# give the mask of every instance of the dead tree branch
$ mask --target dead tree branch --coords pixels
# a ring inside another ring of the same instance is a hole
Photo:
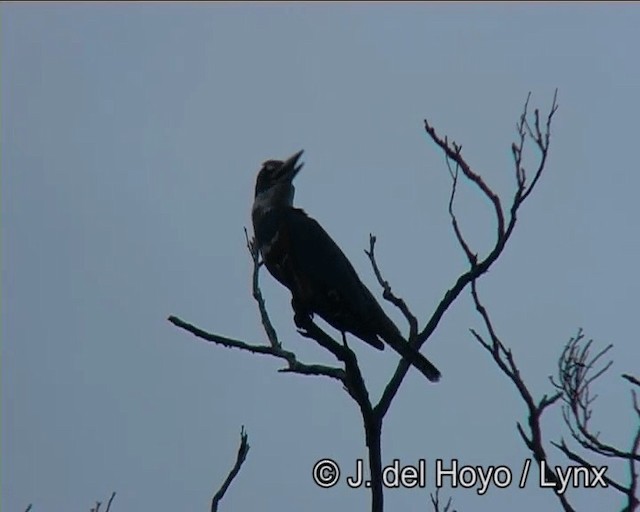
[[[625,485],[605,475],[604,479],[608,485],[625,495],[627,502],[624,510],[630,511],[637,509],[640,505],[637,494],[638,482],[638,467],[640,463],[640,412],[635,391],[631,390],[632,404],[638,420],[638,425],[629,450],[623,450],[603,441],[600,436],[600,432],[593,432],[590,422],[593,415],[593,404],[598,396],[591,391],[595,381],[611,368],[612,361],[602,362],[603,357],[613,348],[611,344],[592,355],[593,340],[586,340],[583,332],[580,328],[577,335],[569,340],[559,359],[557,377],[550,379],[553,385],[563,397],[562,416],[571,436],[583,449],[604,457],[623,460],[628,464],[629,485]],[[593,465],[568,446],[563,438],[559,443],[551,443],[571,460],[588,467]],[[637,378],[627,375],[622,376],[634,385]]]
[[[106,507],[105,512],[110,512],[111,506],[116,495],[116,494],[115,490],[111,495],[107,503]],[[100,501],[96,501],[96,503],[95,507],[90,507],[90,512],[100,512],[100,507],[102,506],[102,502]],[[29,512],[33,509],[33,504],[30,504],[26,507],[25,512]]]
[[[556,90],[546,121],[544,132],[540,126],[540,115],[538,109],[534,110],[533,130],[527,130],[529,97],[527,97],[517,128],[518,140],[513,143],[515,172],[517,185],[509,209],[509,215],[506,220],[500,197],[491,189],[480,175],[476,173],[462,155],[462,146],[438,135],[434,127],[426,120],[424,122],[426,131],[430,138],[444,153],[452,180],[452,190],[449,203],[449,210],[455,235],[469,262],[469,270],[458,277],[452,287],[445,292],[443,297],[425,326],[411,342],[418,350],[430,338],[448,309],[466,287],[486,273],[501,254],[515,227],[520,207],[533,190],[544,170],[548,157],[550,142],[551,124],[558,107]],[[462,234],[453,207],[453,201],[460,172],[470,182],[475,185],[478,190],[493,206],[496,224],[496,238],[493,248],[480,261]],[[410,367],[407,361],[401,359],[376,408],[384,415],[389,407]],[[532,180],[528,183],[522,161],[522,156],[527,138],[533,139],[539,154],[537,169]],[[452,172],[451,161],[455,164],[456,170]]]
[[[559,360],[557,380],[551,377],[551,382],[562,395],[564,404],[562,410],[563,418],[573,437],[582,447],[595,453],[608,457],[633,458],[632,454],[625,453],[608,444],[601,441],[596,434],[592,434],[589,423],[593,412],[592,406],[598,395],[591,395],[591,384],[612,366],[612,360],[605,364],[602,368],[596,369],[596,363],[612,348],[611,344],[597,353],[594,357],[590,358],[590,349],[594,340],[584,341],[584,335],[582,329],[574,336],[565,347]],[[640,457],[635,458],[640,462]]]
[[[241,438],[235,463],[221,487],[213,496],[211,504],[211,512],[217,512],[219,502],[224,496],[230,485],[239,472],[247,456],[250,446],[248,443],[248,436],[243,426],[241,429]]]
[[[323,365],[301,363],[294,353],[277,347],[262,345],[254,345],[230,338],[207,332],[174,316],[170,316],[167,320],[177,327],[181,328],[206,341],[230,348],[237,348],[251,353],[258,354],[270,355],[287,361],[288,366],[277,371],[284,373],[295,373],[303,375],[319,376],[322,375],[341,381],[345,378],[343,370]]]
[[[378,282],[383,289],[383,298],[391,303],[399,309],[405,317],[409,325],[409,338],[412,339],[417,335],[418,325],[417,318],[412,314],[404,300],[394,294],[388,281],[383,278],[378,266],[375,256],[375,251],[376,237],[372,234],[370,234],[369,239],[370,244],[369,251],[365,250],[365,254],[368,256]]]
[[[440,501],[439,492],[440,494],[440,488],[437,487],[435,493],[430,493],[431,502],[433,506],[434,512],[457,512],[455,509],[451,510],[452,503],[452,499],[450,496],[447,501],[443,506]]]
[[[622,377],[630,382],[636,386],[640,387],[640,380],[637,378],[631,375],[627,374],[623,374]]]
[[[528,433],[519,421],[516,425],[519,433],[523,441],[534,457],[540,469],[545,468],[545,480],[554,483],[559,486],[558,478],[551,468],[543,442],[541,419],[545,410],[553,405],[561,399],[562,394],[558,392],[551,396],[544,395],[540,400],[535,400],[523,380],[512,353],[502,342],[498,336],[486,309],[479,299],[476,283],[474,280],[471,285],[471,292],[476,309],[482,319],[490,340],[488,341],[474,329],[470,329],[473,336],[489,353],[502,372],[508,377],[517,389],[527,408],[528,414]],[[574,510],[564,494],[556,493],[564,510],[568,512]]]
[[[107,508],[106,506],[105,512],[109,512],[111,508],[112,503],[116,495],[116,494],[115,490],[111,495],[107,503]],[[91,508],[91,512],[99,512],[102,504],[102,502],[98,501],[97,501],[95,507]]]
[[[534,399],[522,378],[512,353],[499,338],[485,307],[480,301],[475,280],[470,287],[475,306],[483,321],[489,341],[472,329],[471,334],[489,353],[500,369],[513,383],[527,407],[529,431],[525,431],[521,424],[517,423],[518,432],[540,467],[544,464],[546,481],[555,483],[558,490],[559,481],[548,460],[543,441],[541,419],[544,411],[559,402],[563,403],[562,412],[563,418],[573,438],[584,448],[599,455],[618,458],[628,462],[629,468],[630,484],[626,486],[603,474],[602,479],[609,486],[624,494],[628,500],[624,511],[634,511],[638,506],[637,490],[638,484],[638,473],[637,468],[640,445],[640,422],[629,451],[621,450],[601,441],[598,434],[594,434],[590,429],[589,421],[592,415],[592,406],[596,396],[592,394],[591,387],[596,379],[603,375],[611,366],[610,361],[597,368],[604,355],[611,349],[611,344],[591,357],[592,340],[585,343],[582,330],[566,344],[559,359],[557,380],[550,379],[557,392],[551,396],[545,394],[538,402]],[[560,443],[549,441],[570,460],[586,468],[600,469],[595,465],[574,451],[561,439]],[[556,493],[564,511],[574,510],[565,494]],[[632,390],[633,406],[640,420],[635,392]]]

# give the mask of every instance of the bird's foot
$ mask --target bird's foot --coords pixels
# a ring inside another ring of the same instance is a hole
[[[310,315],[306,314],[296,311],[294,314],[294,322],[298,329],[302,330],[307,331],[312,322]]]

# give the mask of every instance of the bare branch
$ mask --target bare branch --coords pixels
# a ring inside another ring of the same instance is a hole
[[[611,367],[612,361],[602,364],[601,368],[596,367],[611,348],[611,344],[591,355],[593,340],[586,341],[582,329],[579,329],[577,335],[569,340],[559,359],[557,380],[551,379],[552,384],[563,394],[564,405],[562,411],[564,421],[575,441],[586,450],[605,457],[616,458],[627,461],[630,479],[630,484],[626,486],[607,477],[606,482],[613,488],[627,496],[627,505],[624,510],[635,510],[640,504],[636,495],[638,484],[638,475],[637,466],[640,462],[640,423],[635,434],[629,451],[622,450],[601,440],[599,432],[594,433],[589,423],[593,413],[593,404],[598,395],[592,395],[591,385]],[[592,465],[568,447],[562,438],[561,443],[552,443],[571,460],[589,467]],[[640,416],[635,390],[632,390],[632,404],[639,418]],[[623,374],[625,379],[635,385],[635,378]]]
[[[515,126],[519,136],[519,141],[512,144],[512,153],[514,158],[516,178],[518,189],[524,188],[526,181],[526,171],[522,163],[523,152],[526,139],[526,131],[528,131],[529,136],[533,138],[527,119],[527,111],[531,93],[529,93],[525,102],[524,108],[518,123]]]
[[[252,294],[258,305],[262,324],[272,347],[279,348],[281,347],[277,334],[271,322],[266,309],[266,305],[259,286],[259,272],[261,265],[259,251],[254,239],[249,239],[248,233],[245,226],[244,230],[247,247],[252,258],[253,263],[252,282]]]
[[[482,177],[474,172],[471,167],[464,159],[461,154],[462,147],[454,142],[450,144],[446,138],[444,139],[437,134],[434,127],[425,119],[424,121],[425,129],[432,139],[442,150],[449,159],[453,160],[467,178],[475,184],[492,203],[493,205],[497,221],[497,240],[504,236],[504,215],[499,197],[491,188],[487,186]]]
[[[622,377],[630,382],[636,386],[640,387],[640,381],[637,377],[627,374],[623,374]]]
[[[563,418],[573,437],[583,448],[603,456],[631,460],[640,461],[640,455],[622,450],[600,440],[599,433],[593,433],[590,426],[590,421],[593,411],[592,407],[597,395],[591,396],[591,385],[611,367],[612,361],[607,362],[600,368],[595,368],[601,359],[612,348],[611,344],[591,356],[590,351],[594,340],[585,341],[583,332],[580,328],[577,335],[571,338],[565,347],[559,360],[557,380],[552,378],[551,382],[562,395],[564,403],[563,410]]]
[[[107,503],[107,508],[106,506],[105,512],[109,512],[111,507],[111,505],[115,497],[116,493],[114,490],[111,495]],[[99,512],[102,505],[102,502],[98,501],[96,501],[96,505],[90,509],[90,512]]]
[[[106,511],[104,512],[110,512],[111,506],[116,494],[115,490],[111,495],[108,501]]]
[[[242,425],[241,432],[241,439],[237,455],[236,461],[234,465],[220,489],[215,494],[212,499],[211,506],[211,512],[216,512],[220,501],[223,497],[231,483],[239,472],[245,460],[250,447],[247,434]]]
[[[551,107],[547,116],[545,130],[543,133],[540,129],[539,122],[539,112],[537,108],[535,111],[535,120],[536,134],[533,136],[529,127],[529,133],[532,139],[534,139],[541,153],[538,168],[530,185],[527,188],[524,182],[519,189],[523,191],[518,195],[517,204],[521,203],[529,196],[539,179],[546,164],[550,142],[551,125],[553,117],[559,108],[557,101],[558,90],[556,88]],[[525,107],[525,115],[526,113],[526,105]],[[514,200],[514,205],[517,203]]]
[[[271,346],[250,344],[246,342],[207,332],[174,316],[167,318],[170,322],[204,340],[230,348],[236,348],[256,354],[270,355],[287,361],[288,367],[280,369],[280,373],[295,373],[303,375],[321,376],[322,375],[344,382],[346,373],[342,369],[324,365],[310,364],[303,363],[298,360],[296,354],[290,351],[283,349],[268,315],[265,302],[259,286],[259,271],[262,265],[257,247],[254,240],[249,238],[248,233],[245,227],[245,237],[247,246],[253,262],[252,287],[252,294],[257,303],[263,327]]]
[[[486,309],[479,299],[475,280],[471,285],[471,292],[476,309],[483,320],[485,328],[489,334],[491,342],[487,341],[474,330],[470,330],[476,339],[490,354],[503,373],[512,381],[526,405],[528,410],[528,417],[529,433],[526,432],[521,424],[517,422],[517,429],[526,446],[532,453],[539,467],[542,468],[544,463],[546,481],[555,483],[557,489],[559,485],[558,478],[551,468],[543,442],[541,420],[544,411],[556,403],[563,396],[559,392],[549,397],[545,395],[536,403],[529,390],[523,380],[511,351],[507,349],[498,336]],[[555,493],[565,511],[573,511],[573,508],[564,494]]]
[[[516,161],[516,175],[517,187],[509,210],[510,218],[506,220],[499,196],[489,187],[481,176],[473,171],[462,155],[462,147],[454,142],[450,143],[447,137],[441,138],[427,120],[425,120],[425,130],[432,140],[444,153],[446,158],[452,160],[467,179],[473,183],[493,205],[497,226],[497,234],[494,246],[481,261],[464,240],[461,231],[453,221],[456,237],[470,263],[470,269],[458,277],[452,287],[446,292],[425,326],[418,334],[415,340],[410,341],[417,350],[431,337],[446,312],[466,286],[486,273],[501,254],[515,227],[519,209],[536,185],[546,164],[549,146],[551,121],[557,109],[557,91],[556,91],[544,132],[530,132],[529,136],[534,139],[541,152],[540,161],[532,182],[527,184],[525,171],[522,165],[522,152],[525,137],[523,131],[527,125],[528,96],[518,126],[519,141],[512,145]],[[410,367],[407,361],[401,359],[392,378],[384,391],[377,408],[384,414],[388,409]],[[456,176],[449,166],[450,175]],[[455,188],[457,179],[452,182]]]
[[[452,504],[452,497],[449,497],[446,503],[442,509],[440,508],[441,506],[439,495],[440,493],[440,488],[437,486],[435,494],[430,492],[430,498],[435,512],[449,512]],[[456,512],[455,509],[450,512]]]
[[[464,252],[472,268],[477,264],[477,254],[472,252],[460,229],[458,221],[453,209],[454,200],[457,188],[457,184],[460,166],[456,163],[455,172],[451,167],[450,158],[445,154],[445,161],[452,180],[451,192],[448,207],[449,214],[451,219],[452,226],[457,240]]]
[[[370,234],[369,243],[370,241],[369,251],[365,250],[365,254],[368,256],[379,284],[383,289],[383,298],[397,307],[404,315],[409,325],[410,330],[409,334],[409,338],[412,339],[417,335],[418,326],[416,317],[412,314],[404,300],[395,295],[392,291],[389,282],[383,278],[378,266],[375,256],[375,251],[376,237],[372,234]]]
[[[596,396],[590,396],[590,385],[610,367],[611,362],[604,364],[601,369],[595,366],[611,348],[611,344],[591,356],[592,340],[582,344],[584,337],[582,330],[565,345],[559,361],[558,381],[550,380],[559,391],[550,397],[544,395],[536,405],[521,377],[512,354],[504,345],[496,334],[486,310],[479,300],[474,280],[471,290],[475,305],[483,320],[492,342],[485,341],[476,331],[472,330],[472,334],[492,356],[499,367],[515,385],[528,408],[530,433],[527,434],[521,424],[517,424],[518,431],[525,444],[533,454],[539,465],[545,460],[546,480],[558,483],[556,476],[550,468],[542,442],[542,433],[540,420],[545,408],[549,407],[561,399],[565,404],[562,409],[563,418],[573,437],[585,448],[601,455],[620,458],[629,462],[630,484],[628,488],[603,474],[603,479],[609,485],[627,496],[628,506],[625,510],[634,510],[639,505],[635,494],[638,483],[638,475],[636,468],[640,443],[640,427],[634,438],[633,447],[628,453],[600,441],[598,434],[590,433],[589,422],[592,412],[591,408]],[[571,460],[587,468],[594,468],[595,466],[572,450],[561,439],[561,443],[551,442]],[[572,510],[571,506],[565,496],[556,494],[565,510]],[[636,402],[634,393],[634,407]]]
[[[636,459],[629,459],[629,466],[630,482],[628,490],[628,510],[635,510],[640,504],[637,493],[639,482],[639,473],[637,467]],[[631,453],[636,455],[640,454],[640,425],[639,425],[632,444]],[[636,397],[634,392],[633,396],[634,402],[634,408],[640,417],[640,411],[638,408]]]
[[[201,339],[230,348],[235,348],[257,354],[269,355],[275,357],[286,360],[289,366],[278,371],[285,373],[295,373],[316,376],[322,375],[342,381],[344,380],[344,373],[342,369],[322,365],[310,364],[306,364],[298,361],[296,355],[290,351],[272,346],[260,345],[252,345],[242,341],[207,332],[197,327],[174,316],[170,316],[168,319],[172,324],[189,332]]]
[[[560,444],[551,440],[551,444],[558,448],[559,450],[563,452],[568,459],[581,465],[588,468],[595,467],[588,461],[573,451],[568,447],[562,438]],[[621,492],[625,493],[628,491],[627,488],[616,482],[607,476],[603,474],[603,480],[610,486]]]

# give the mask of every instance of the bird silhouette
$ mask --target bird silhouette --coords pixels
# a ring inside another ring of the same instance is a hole
[[[343,334],[349,332],[380,351],[387,344],[431,381],[439,381],[441,374],[435,366],[403,338],[395,324],[389,318],[373,295],[361,280],[345,254],[317,221],[310,217],[302,210],[293,206],[295,190],[293,180],[304,165],[298,162],[303,151],[299,151],[285,161],[269,160],[263,163],[256,180],[252,217],[256,242],[266,267],[273,277],[291,291],[295,322],[299,327],[316,314]]]

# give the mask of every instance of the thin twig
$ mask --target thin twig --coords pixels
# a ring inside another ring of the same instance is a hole
[[[551,440],[551,444],[563,452],[566,457],[572,461],[584,467],[595,467],[585,459],[573,451],[568,447],[563,439],[561,439],[560,443],[555,442]],[[629,490],[613,480],[606,475],[603,475],[603,479],[608,485],[617,490],[621,492],[625,493]]]
[[[448,207],[448,211],[450,216],[453,229],[457,240],[464,252],[472,268],[477,264],[477,254],[473,253],[463,235],[453,208],[454,200],[456,193],[460,166],[456,162],[455,172],[451,167],[450,158],[445,154],[445,161],[452,180],[451,192]]]
[[[528,410],[528,419],[529,433],[525,432],[524,428],[518,421],[517,429],[524,443],[532,453],[539,467],[545,467],[545,481],[553,482],[558,488],[559,482],[548,461],[548,457],[543,442],[541,419],[546,409],[552,406],[562,398],[560,391],[551,396],[544,395],[537,404],[523,380],[512,352],[503,343],[498,336],[486,309],[480,300],[477,290],[476,282],[474,280],[471,285],[471,292],[475,306],[483,321],[485,328],[489,334],[491,342],[486,341],[477,331],[470,329],[473,335],[483,348],[487,350],[503,373],[507,376],[516,387]],[[565,495],[557,493],[558,498],[564,510],[568,512],[574,510]]]
[[[432,125],[425,119],[424,121],[425,129],[435,143],[439,146],[446,156],[455,162],[460,168],[465,176],[476,185],[491,202],[493,205],[497,221],[497,240],[504,236],[504,215],[499,197],[485,182],[481,176],[473,171],[471,167],[464,159],[461,154],[462,147],[454,142],[450,144],[446,138],[441,138],[437,133]]]
[[[378,282],[383,289],[383,298],[391,303],[401,311],[405,317],[409,325],[409,340],[413,339],[417,334],[418,325],[416,317],[412,314],[405,301],[393,293],[389,282],[383,278],[376,259],[375,252],[376,236],[370,233],[369,242],[369,250],[364,251],[370,261]]]
[[[241,439],[235,463],[233,467],[219,490],[213,496],[211,504],[211,512],[216,512],[220,501],[223,497],[231,483],[239,472],[245,460],[250,447],[248,443],[248,436],[242,425],[241,432]]]
[[[111,506],[114,499],[116,495],[116,493],[117,492],[113,491],[108,501],[106,510],[104,511],[106,512],[110,512]]]
[[[246,227],[244,229],[246,244],[253,261],[252,282],[252,295],[257,302],[262,324],[268,339],[272,347],[277,348],[281,347],[277,334],[270,320],[266,307],[266,305],[259,286],[259,271],[262,265],[259,251],[254,239],[250,239]]]
[[[627,374],[623,374],[622,377],[630,382],[636,386],[640,387],[640,379],[637,378],[637,377]]]
[[[434,512],[449,512],[450,508],[452,504],[452,497],[449,497],[446,503],[442,509],[439,507],[441,506],[439,494],[440,494],[440,488],[436,486],[435,496],[434,493],[430,493],[431,502],[434,508]],[[451,512],[456,512],[456,510],[452,510]]]

